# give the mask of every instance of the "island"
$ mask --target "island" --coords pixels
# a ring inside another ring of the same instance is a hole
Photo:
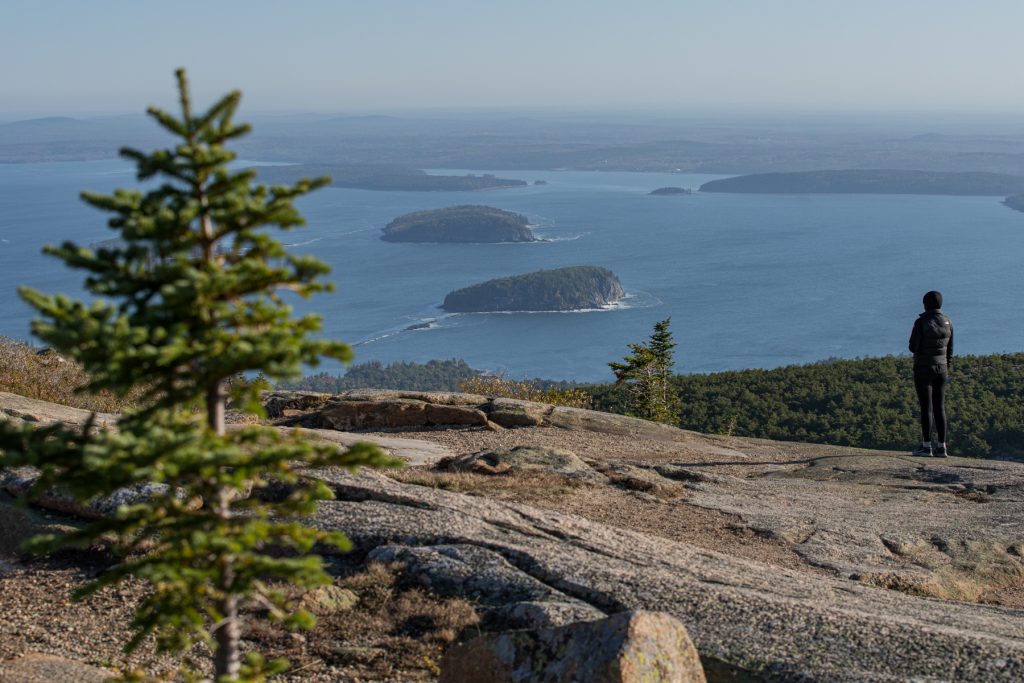
[[[499,243],[540,241],[534,235],[525,216],[493,207],[477,205],[461,205],[439,209],[419,211],[400,216],[391,221],[383,230],[382,240],[392,242],[442,243]]]
[[[283,165],[255,167],[258,181],[270,184],[291,183],[301,178],[330,177],[332,186],[342,188],[387,191],[475,191],[527,186],[527,181],[497,177],[492,174],[432,175],[421,170],[398,166],[369,165],[293,164]]]
[[[692,190],[680,187],[669,186],[655,189],[650,192],[649,195],[656,196],[688,195],[693,194]]]
[[[503,312],[566,311],[587,310],[601,308],[624,298],[625,292],[617,277],[610,270],[594,266],[575,266],[535,272],[491,280],[451,292],[446,297],[441,308],[449,312]]]
[[[1024,193],[1021,193],[1009,196],[1004,199],[1003,203],[1008,207],[1015,210],[1024,212]]]
[[[992,196],[1004,196],[1024,192],[1024,177],[1006,174],[982,172],[933,172],[910,170],[824,170],[818,171],[753,174],[711,181],[700,186],[700,192],[758,193],[780,193],[791,194],[814,193],[906,194],[933,195]]]

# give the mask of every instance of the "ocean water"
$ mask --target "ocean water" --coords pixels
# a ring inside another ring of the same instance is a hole
[[[473,366],[520,376],[603,382],[612,378],[606,363],[624,356],[628,343],[645,340],[655,322],[671,315],[680,372],[778,366],[819,360],[903,353],[923,292],[940,288],[956,328],[956,349],[959,354],[1024,351],[1024,214],[1002,207],[998,198],[871,195],[735,195],[647,196],[649,190],[670,185],[694,188],[718,175],[494,170],[499,175],[549,184],[485,192],[379,192],[325,188],[299,201],[310,225],[284,236],[294,251],[314,254],[331,264],[338,291],[296,303],[297,310],[323,314],[325,335],[354,344],[357,362],[463,358]],[[113,237],[102,215],[76,198],[82,188],[103,191],[136,184],[131,167],[121,161],[109,161],[0,165],[0,335],[28,339],[32,312],[14,292],[22,284],[49,292],[80,293],[81,275],[40,254],[42,245],[68,239],[85,244]],[[582,263],[603,266],[615,271],[630,296],[620,306],[590,312],[447,315],[437,307],[450,290],[496,277]],[[380,228],[403,212],[469,203],[490,205],[526,214],[546,243],[492,245],[394,244],[379,240]],[[406,329],[427,322],[427,329]]]

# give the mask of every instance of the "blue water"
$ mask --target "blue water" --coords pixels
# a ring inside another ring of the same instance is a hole
[[[656,321],[671,315],[679,370],[685,372],[776,366],[824,359],[902,353],[923,292],[941,288],[956,326],[958,353],[1024,351],[1021,260],[1024,255],[1024,214],[1005,209],[996,198],[863,195],[738,195],[646,196],[651,189],[671,185],[695,188],[718,175],[496,171],[499,176],[548,181],[547,185],[479,193],[418,193],[323,189],[299,202],[310,226],[285,236],[294,251],[314,254],[330,263],[338,290],[297,305],[323,314],[326,335],[356,344],[357,361],[463,358],[474,366],[518,376],[608,381],[607,362],[621,358],[630,342],[645,340]],[[67,239],[87,243],[113,237],[102,214],[78,202],[80,189],[106,190],[135,183],[130,167],[120,160],[0,166],[0,335],[28,339],[31,310],[14,295],[17,285],[78,294],[81,275],[40,254],[41,245]],[[448,291],[493,277],[576,264],[602,265],[616,272],[630,296],[622,307],[604,311],[570,313],[446,315],[436,308]],[[526,214],[550,242],[500,245],[433,245],[384,243],[378,231],[393,217],[410,211],[469,203],[487,204]],[[434,320],[431,329],[407,331],[409,325]]]

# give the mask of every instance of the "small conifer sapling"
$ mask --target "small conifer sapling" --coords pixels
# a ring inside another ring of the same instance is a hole
[[[330,582],[319,557],[310,553],[316,543],[346,548],[344,534],[308,528],[298,520],[334,494],[322,481],[300,480],[299,467],[392,465],[378,448],[364,443],[343,451],[255,425],[228,431],[224,421],[230,392],[233,407],[260,414],[258,382],[233,381],[252,372],[270,379],[293,379],[323,356],[349,362],[352,351],[343,343],[312,337],[321,328],[318,316],[293,317],[284,296],[306,296],[329,289],[326,265],[312,257],[289,255],[272,233],[304,224],[292,200],[328,182],[326,178],[270,187],[254,184],[254,171],[228,168],[235,156],[225,145],[250,129],[233,121],[241,93],[229,93],[204,112],[194,113],[184,72],[177,71],[181,116],[151,107],[149,113],[175,140],[175,146],[147,153],[125,148],[120,154],[135,162],[139,181],[153,181],[145,191],[120,189],[109,195],[82,193],[85,202],[112,215],[108,225],[118,233],[119,245],[93,250],[67,242],[46,251],[86,274],[85,287],[95,298],[89,303],[23,288],[20,293],[42,316],[32,324],[35,335],[84,367],[92,378],[85,391],[109,390],[119,395],[143,388],[139,407],[123,413],[112,430],[50,426],[33,430],[0,423],[0,467],[31,465],[42,473],[30,496],[58,485],[84,502],[130,487],[146,488],[147,496],[118,508],[117,514],[61,538],[37,538],[35,550],[110,538],[123,561],[81,591],[82,596],[131,577],[145,581],[150,589],[137,608],[129,651],[153,635],[159,651],[182,652],[203,641],[214,651],[212,669],[218,682],[257,681],[285,669],[288,663],[240,653],[240,605],[258,603],[271,617],[293,627],[312,627],[312,615],[297,609],[281,585],[312,587]],[[293,486],[284,501],[250,494],[272,479]]]
[[[616,386],[624,389],[627,393],[627,414],[653,421],[674,425],[678,424],[677,401],[672,386],[672,369],[674,365],[674,350],[677,345],[669,328],[671,317],[655,324],[653,332],[646,344],[630,344],[631,353],[620,362],[608,363],[616,378]]]

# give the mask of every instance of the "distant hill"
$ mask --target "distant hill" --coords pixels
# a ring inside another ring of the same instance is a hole
[[[491,280],[449,293],[442,304],[443,309],[450,312],[556,311],[582,310],[598,308],[622,299],[626,295],[620,282],[610,270],[593,266],[577,266],[543,271]]]
[[[670,186],[671,187],[664,187],[653,190],[648,195],[657,196],[686,195],[692,194],[692,190],[686,188]]]
[[[971,172],[933,172],[906,170],[826,170],[788,173],[768,173],[748,175],[711,181],[701,186],[700,192],[763,193],[836,193],[1001,196],[1024,192],[1024,177],[997,173]]]
[[[1003,203],[1010,208],[1024,212],[1024,193],[1008,196]]]
[[[524,186],[529,185],[525,180],[500,178],[490,174],[477,175],[469,174],[459,176],[431,175],[421,170],[396,166],[365,166],[305,164],[256,167],[258,181],[269,183],[289,183],[303,177],[331,176],[333,186],[345,188],[390,191],[474,191]]]
[[[529,227],[528,219],[523,215],[487,206],[473,205],[461,205],[452,207],[414,212],[400,216],[389,223],[383,230],[382,240],[391,242],[478,243],[529,242],[538,241]]]

